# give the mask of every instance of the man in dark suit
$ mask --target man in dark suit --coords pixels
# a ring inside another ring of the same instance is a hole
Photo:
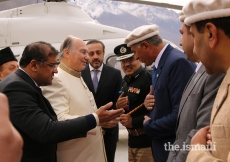
[[[8,97],[10,110],[10,119],[23,138],[24,142],[22,162],[56,162],[56,153],[57,143],[68,140],[81,137],[85,137],[87,132],[95,127],[102,122],[110,121],[112,119],[123,113],[118,110],[112,112],[106,110],[113,104],[109,103],[100,109],[95,113],[69,120],[63,121],[58,121],[55,113],[49,102],[42,94],[40,86],[44,86],[51,85],[54,73],[57,73],[57,67],[59,63],[57,60],[57,55],[58,53],[55,48],[51,46],[51,44],[44,42],[36,42],[26,46],[23,52],[20,62],[20,69],[4,78],[0,83],[0,92],[2,92]]]
[[[177,116],[182,93],[189,79],[193,73],[195,69],[195,65],[187,60],[182,52],[174,48],[170,45],[163,43],[162,39],[159,35],[158,26],[156,25],[145,25],[147,26],[142,26],[134,30],[126,37],[125,41],[131,48],[135,55],[136,59],[139,59],[147,65],[151,65],[155,61],[152,77],[152,90],[153,94],[151,99],[148,94],[144,102],[146,109],[152,109],[150,113],[150,117],[145,116],[144,124],[144,128],[147,134],[152,140],[152,149],[153,157],[155,162],[165,162],[167,159],[169,151],[165,146],[169,145],[173,143],[175,139],[175,129]],[[154,98],[156,100],[154,106]]]
[[[198,63],[195,74],[191,78],[186,87],[183,94],[181,99],[177,121],[176,128],[176,139],[172,147],[174,148],[178,147],[178,149],[171,149],[169,155],[167,162],[185,162],[189,151],[191,139],[195,134],[198,130],[210,124],[210,119],[212,107],[218,90],[221,83],[225,75],[223,74],[210,75],[205,72],[205,68],[198,57],[193,51],[194,43],[193,37],[189,30],[190,30],[190,27],[183,23],[186,16],[180,13],[180,21],[182,22],[182,26],[180,30],[181,35],[180,45],[181,45],[188,60]]]
[[[119,94],[118,94],[122,79],[120,71],[114,68],[108,66],[104,64],[103,63],[105,48],[104,44],[100,41],[96,40],[92,40],[87,43],[87,46],[89,50],[89,63],[86,67],[86,69],[82,71],[82,76],[89,89],[93,94],[96,102],[97,107],[99,107],[107,103],[112,101],[114,103],[117,101]],[[106,125],[102,125],[104,134],[104,141],[107,158],[108,162],[114,162],[116,147],[118,139],[118,124],[116,127],[110,128]],[[97,87],[95,87],[95,80],[94,82],[95,77],[94,75],[96,70],[98,70],[96,75],[97,77]],[[116,108],[115,104],[114,104],[111,109],[116,109]]]

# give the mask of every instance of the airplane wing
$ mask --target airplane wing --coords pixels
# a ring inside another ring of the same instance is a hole
[[[182,10],[182,6],[178,5],[171,4],[167,3],[155,2],[152,0],[111,0],[114,1],[119,1],[126,2],[137,3],[142,4],[151,5],[159,7],[169,8],[178,10]]]

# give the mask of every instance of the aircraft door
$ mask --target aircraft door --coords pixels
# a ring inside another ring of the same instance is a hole
[[[11,18],[6,18],[6,19],[1,21],[0,24],[0,47],[12,46],[11,45],[10,35],[11,35],[9,31],[11,30],[11,25],[10,21],[11,23]]]

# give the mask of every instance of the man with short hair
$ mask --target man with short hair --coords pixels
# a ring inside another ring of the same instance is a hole
[[[52,107],[47,99],[42,94],[40,86],[44,86],[51,85],[55,73],[58,73],[57,68],[59,64],[57,57],[58,52],[51,44],[44,42],[35,42],[26,46],[23,52],[20,62],[20,68],[14,73],[4,78],[0,83],[0,92],[4,93],[8,97],[10,110],[10,118],[14,126],[19,132],[24,140],[23,153],[21,162],[30,162],[39,161],[56,162],[57,160],[56,155],[57,143],[81,137],[86,137],[88,131],[96,127],[97,123],[107,122],[123,113],[123,111],[116,110],[112,111],[106,111],[111,107],[111,103],[99,109],[95,112],[78,118],[74,117],[70,120],[61,121],[57,121],[57,117]]]
[[[59,73],[54,75],[53,84],[50,86],[43,87],[43,92],[44,96],[48,99],[57,115],[59,121],[67,120],[75,118],[80,118],[90,113],[95,114],[98,110],[94,98],[92,94],[83,80],[81,76],[81,71],[85,69],[89,58],[88,53],[88,49],[84,41],[78,38],[72,36],[68,36],[63,42],[60,47],[61,57],[61,62],[58,68]],[[106,158],[103,139],[102,132],[100,125],[104,123],[100,122],[97,127],[88,132],[86,137],[84,138],[75,139],[59,143],[57,149],[57,162],[90,162],[94,161],[101,162],[107,162]],[[113,127],[118,124],[119,119],[114,119],[111,123],[107,121],[104,125],[111,124]],[[111,111],[117,111],[116,109]]]
[[[85,66],[87,67],[82,72],[82,77],[87,85],[89,89],[93,94],[97,107],[99,107],[107,103],[112,101],[114,103],[111,109],[116,109],[116,105],[115,104],[117,100],[119,95],[118,93],[122,79],[120,71],[103,63],[105,52],[105,48],[104,43],[98,40],[91,40],[86,43],[89,51],[89,61],[88,59],[89,64]],[[115,125],[117,126],[111,128],[105,125],[101,125],[103,130],[103,134],[106,154],[108,162],[114,162],[115,153],[118,139],[118,125]]]
[[[182,98],[180,104],[179,110],[176,127],[176,140],[172,146],[175,147],[179,146],[179,149],[174,149],[170,150],[169,156],[167,162],[185,162],[189,151],[191,139],[199,129],[210,124],[210,116],[213,103],[220,85],[224,77],[224,74],[208,75],[205,71],[205,67],[200,61],[197,54],[193,52],[194,43],[194,39],[190,31],[190,27],[185,24],[184,23],[185,16],[182,11],[180,14],[180,21],[182,22],[182,26],[180,30],[181,35],[180,43],[188,60],[198,63],[195,74],[191,78],[186,87],[183,93]]]
[[[121,65],[122,69],[126,75],[125,75],[121,85],[120,95],[116,104],[117,108],[125,108],[125,114],[120,115],[120,120],[121,124],[127,128],[128,132],[128,162],[153,162],[153,159],[151,151],[151,139],[148,138],[144,130],[143,125],[144,116],[148,114],[148,110],[144,106],[144,105],[135,111],[135,109],[143,103],[146,96],[149,92],[149,88],[151,84],[151,76],[142,66],[140,61],[135,59],[130,47],[129,48],[126,44],[122,44],[115,47],[114,52],[118,57],[117,58],[118,61],[121,61]]]
[[[229,66],[230,68],[230,57],[229,53],[230,35],[230,5],[229,0],[214,0],[210,1],[192,0],[188,4],[184,6],[182,11],[186,16],[184,23],[190,27],[190,31],[194,38],[194,51],[198,56],[205,67],[206,72],[211,75],[215,74],[226,73],[226,74],[221,84],[215,99],[211,115],[210,123],[210,127],[206,127],[199,130],[194,136],[191,141],[191,145],[194,145],[188,155],[187,161],[206,162],[219,161],[230,161],[229,157],[230,147],[230,133],[229,129],[230,121],[230,111],[229,107],[230,97],[229,93],[230,75]],[[212,140],[211,148],[207,148],[207,139]]]
[[[195,64],[188,61],[182,52],[174,48],[168,44],[164,44],[161,37],[159,35],[158,26],[154,24],[152,25],[145,25],[133,30],[126,38],[125,41],[134,53],[134,57],[145,63],[147,66],[152,64],[154,61],[154,69],[152,73],[152,89],[145,99],[144,104],[147,109],[151,110],[150,117],[145,116],[144,124],[144,128],[146,133],[152,140],[152,151],[153,157],[155,162],[162,162],[167,160],[170,145],[172,145],[175,140],[175,129],[177,116],[182,93],[188,81],[193,73],[195,69]],[[155,105],[153,104],[155,99]]]
[[[1,80],[5,77],[11,73],[15,72],[18,68],[18,64],[17,60],[14,55],[10,48],[11,47],[7,47],[5,48],[0,50],[0,80]]]

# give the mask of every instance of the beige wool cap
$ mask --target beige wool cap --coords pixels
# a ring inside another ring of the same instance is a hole
[[[183,24],[186,17],[186,15],[181,11],[179,14],[179,19]]]
[[[188,4],[183,7],[182,11],[186,16],[184,23],[189,26],[194,23],[197,22],[204,20],[213,19],[215,18],[228,17],[230,16],[230,0],[191,0]]]
[[[128,47],[132,46],[132,45],[147,39],[151,37],[159,34],[159,28],[158,26],[154,24],[155,25],[147,25],[141,26],[135,29],[126,37],[125,42],[126,43]]]

